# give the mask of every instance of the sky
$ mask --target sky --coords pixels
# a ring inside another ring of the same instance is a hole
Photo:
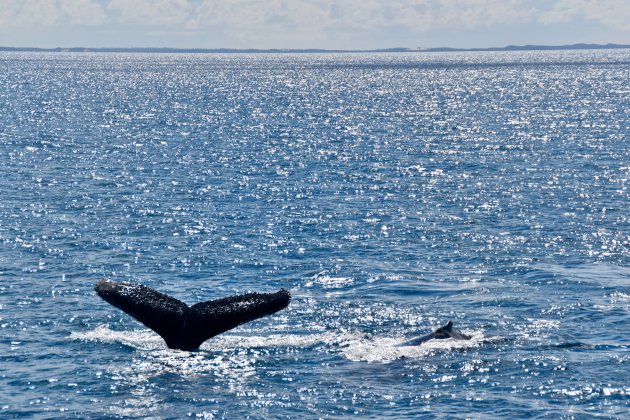
[[[531,44],[555,45],[579,43],[609,43],[630,44],[630,0],[310,0],[0,0],[0,46],[53,48],[58,47],[123,47],[220,48],[355,49],[455,47],[460,48],[495,47]]]

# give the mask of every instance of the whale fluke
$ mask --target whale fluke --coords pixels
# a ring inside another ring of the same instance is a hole
[[[424,336],[410,340],[402,344],[404,346],[412,346],[419,345],[430,340],[435,339],[445,339],[452,338],[456,340],[469,340],[472,338],[467,335],[457,331],[453,329],[453,322],[449,321],[447,324],[435,330],[434,332]]]
[[[142,285],[110,281],[103,279],[96,284],[95,289],[98,295],[109,303],[127,313],[162,337],[169,348],[189,351],[197,349],[204,341],[247,322],[275,313],[287,307],[290,301],[290,292],[284,289],[274,293],[250,293],[198,303],[190,307],[179,300]]]

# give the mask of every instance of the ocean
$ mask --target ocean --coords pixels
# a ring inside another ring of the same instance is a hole
[[[249,54],[0,53],[0,414],[1,418],[386,418],[628,418],[630,414],[630,128],[630,50],[361,54]],[[169,350],[157,334],[96,296],[94,286],[101,278],[143,284],[191,303],[253,291],[291,290],[289,308],[212,338],[194,352]],[[433,340],[416,347],[400,345],[451,320],[471,341]]]

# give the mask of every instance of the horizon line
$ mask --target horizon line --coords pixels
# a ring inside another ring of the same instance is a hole
[[[157,53],[359,53],[392,52],[446,52],[521,51],[544,50],[574,50],[597,49],[630,49],[630,44],[623,44],[609,43],[605,44],[591,43],[576,43],[574,44],[550,45],[539,44],[509,45],[502,47],[475,47],[471,48],[449,47],[408,48],[402,47],[371,49],[331,49],[309,48],[192,48],[166,47],[55,47],[51,48],[33,47],[18,47],[0,46],[0,52],[8,52],[12,51],[19,52],[134,52]]]

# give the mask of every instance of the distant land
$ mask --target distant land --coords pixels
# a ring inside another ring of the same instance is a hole
[[[630,49],[630,44],[591,44],[579,43],[578,44],[547,46],[549,45],[511,45],[503,47],[473,48],[458,48],[448,47],[426,48],[395,48],[364,50],[320,49],[242,49],[220,48],[214,49],[192,48],[119,48],[115,47],[109,48],[76,47],[66,48],[60,47],[52,48],[18,47],[0,47],[0,52],[84,52],[107,53],[113,52],[120,53],[403,53],[416,52],[420,53],[427,52],[461,52],[484,51],[529,51],[552,50],[584,50],[607,49]]]

